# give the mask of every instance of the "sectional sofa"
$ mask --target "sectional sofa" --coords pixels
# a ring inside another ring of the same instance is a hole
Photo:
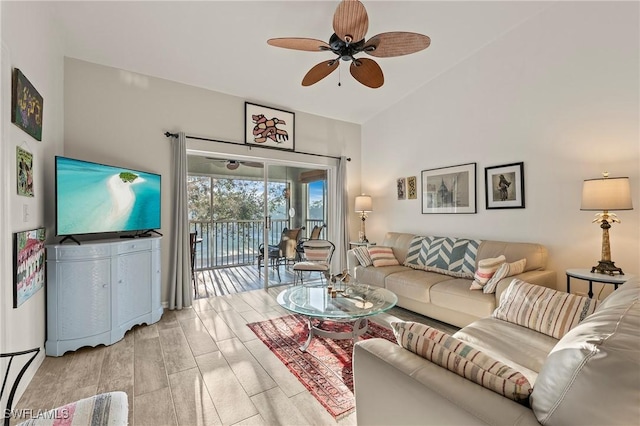
[[[399,264],[392,266],[363,266],[353,249],[347,252],[348,270],[357,282],[386,288],[397,295],[399,306],[421,314],[459,327],[463,327],[481,318],[489,316],[495,309],[502,293],[514,277],[531,283],[553,288],[556,286],[556,273],[545,269],[547,261],[547,251],[544,246],[534,243],[509,242],[455,238],[446,238],[445,244],[435,247],[438,241],[442,242],[442,237],[425,237],[407,233],[388,232],[379,247],[390,247]],[[495,258],[504,254],[507,263],[527,259],[522,273],[504,278],[498,282],[495,293],[486,293],[481,290],[470,290],[474,272],[479,261],[489,258]],[[454,265],[454,251],[465,250],[463,259]],[[430,263],[440,267],[428,268]]]
[[[354,382],[358,425],[418,424],[423,425],[593,425],[640,425],[640,282],[637,278],[624,284],[596,306],[592,305],[594,312],[563,330],[565,334],[558,338],[551,336],[549,324],[564,324],[565,320],[558,309],[555,320],[551,314],[543,321],[533,321],[543,310],[550,314],[549,303],[541,303],[525,317],[519,313],[526,308],[526,299],[513,298],[510,310],[519,312],[516,317],[505,320],[497,315],[478,320],[456,332],[446,341],[457,341],[457,345],[469,346],[516,371],[527,379],[527,392],[517,402],[489,387],[460,374],[461,366],[470,359],[465,346],[456,359],[443,367],[442,358],[429,357],[437,351],[420,349],[413,352],[411,345],[404,346],[382,339],[371,339],[358,342],[354,347]],[[562,301],[571,299],[579,301],[577,296],[556,292]],[[479,367],[465,364],[464,372],[472,372]],[[503,297],[498,312],[506,305],[507,297]],[[514,286],[510,285],[504,295],[509,296]],[[438,333],[429,330],[424,336],[429,337]],[[575,312],[585,314],[586,309],[577,308]],[[438,351],[446,351],[441,345]]]

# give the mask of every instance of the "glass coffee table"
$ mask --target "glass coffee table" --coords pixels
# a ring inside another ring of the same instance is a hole
[[[388,310],[397,304],[397,296],[390,291],[382,288],[359,284],[347,284],[342,290],[337,292],[336,296],[332,297],[326,285],[306,285],[290,287],[279,294],[277,300],[282,307],[294,313],[304,316],[307,320],[309,332],[306,342],[299,349],[305,352],[314,336],[318,336],[336,339],[355,339],[368,331],[368,318]],[[351,332],[336,332],[322,329],[323,321],[331,321],[347,323],[351,326]]]

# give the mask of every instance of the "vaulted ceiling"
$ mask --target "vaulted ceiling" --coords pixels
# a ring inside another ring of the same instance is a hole
[[[303,52],[267,46],[266,39],[277,37],[309,37],[327,41],[333,32],[332,21],[338,1],[237,1],[105,1],[42,2],[42,7],[58,22],[63,33],[66,56],[233,95],[270,106],[310,113],[356,123],[364,123],[458,63],[553,3],[536,1],[363,1],[369,16],[368,37],[386,31],[408,31],[426,34],[432,39],[429,49],[411,55],[392,58],[376,58],[385,75],[385,83],[380,89],[370,89],[356,82],[348,72],[348,63],[342,63],[337,71],[313,86],[303,87],[300,80],[314,64],[335,57],[331,52]]]

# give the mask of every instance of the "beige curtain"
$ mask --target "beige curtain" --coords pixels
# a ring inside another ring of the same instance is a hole
[[[348,161],[346,157],[342,156],[339,161],[337,173],[336,190],[335,198],[336,202],[336,212],[338,212],[338,219],[336,222],[338,228],[337,231],[338,238],[332,264],[337,265],[336,273],[340,272],[347,268],[346,253],[349,247],[349,237],[350,233],[349,224],[349,220],[350,214],[348,210],[349,204],[348,205],[347,164]]]

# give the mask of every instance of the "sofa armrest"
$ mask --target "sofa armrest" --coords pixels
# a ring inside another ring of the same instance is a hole
[[[458,424],[462,425],[483,424],[538,425],[532,410],[443,368],[384,339],[370,339],[356,343],[353,354],[354,384],[357,412],[357,421],[359,425],[420,424]]]
[[[360,265],[360,263],[353,251],[353,249],[351,249],[347,251],[347,266],[349,273],[351,277],[355,277],[355,268]]]
[[[526,282],[554,289],[556,289],[556,285],[557,279],[555,271],[545,270],[533,270],[505,278],[499,281],[497,286],[495,295],[496,297],[496,306],[499,305],[501,295],[515,278]]]

